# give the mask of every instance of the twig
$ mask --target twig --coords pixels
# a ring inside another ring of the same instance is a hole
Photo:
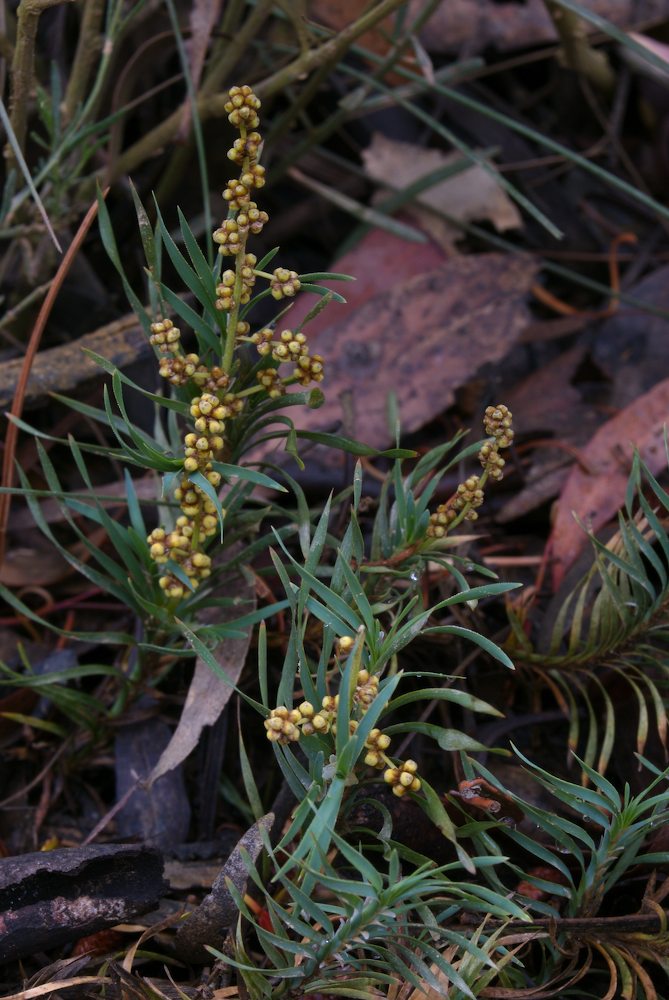
[[[11,73],[12,83],[10,106],[10,121],[20,149],[24,150],[27,128],[30,93],[33,85],[36,38],[40,17],[44,10],[64,2],[72,2],[72,0],[21,0],[17,12],[17,36]],[[16,161],[12,149],[7,147],[5,153],[8,171],[16,167]]]
[[[651,935],[663,932],[669,913],[665,912],[663,916],[658,912],[644,914],[640,913],[607,917],[601,916],[566,918],[549,918],[533,920],[528,922],[513,921],[504,925],[506,931],[520,930],[525,931],[542,930],[552,935],[560,932],[573,934],[582,937],[590,937],[596,934],[603,935],[607,941],[611,936],[617,934],[643,933]]]
[[[329,61],[336,61],[358,37],[399,8],[406,0],[383,0],[377,6],[368,11],[337,35],[318,47],[303,53],[271,76],[258,83],[254,89],[258,96],[265,99],[285,90],[290,83],[310,73]],[[174,139],[182,120],[184,110],[180,107],[122,154],[110,172],[111,182],[118,179],[135,168]],[[210,93],[210,89],[221,77],[222,67],[218,66],[205,82],[197,99],[197,113],[202,121],[214,117],[221,117],[226,113],[224,107],[228,99],[226,93]],[[236,37],[233,48],[240,51],[239,41],[242,31],[246,32],[246,23]]]

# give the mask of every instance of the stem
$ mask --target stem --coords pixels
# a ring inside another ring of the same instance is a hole
[[[264,391],[262,385],[255,385],[234,394],[237,399],[242,398],[246,398],[258,393]]]
[[[87,99],[81,110],[81,123],[89,119],[94,119],[99,102],[102,95],[102,90],[116,44],[123,30],[122,11],[122,3],[117,3],[116,7],[112,9],[107,21],[104,39],[102,45],[102,52],[96,76]]]
[[[90,76],[103,45],[103,36],[101,30],[105,7],[105,0],[86,0],[83,9],[76,50],[64,98],[63,115],[65,121],[69,122],[73,117],[78,106],[83,100],[87,90]]]
[[[248,48],[259,35],[261,27],[270,15],[273,7],[273,0],[260,0],[243,24],[234,31],[234,36],[232,40],[224,39],[221,44],[224,48],[220,58],[216,58],[219,52],[210,60],[212,68],[208,73],[201,89],[202,96],[210,96],[220,91],[233,69],[245,53]]]
[[[201,519],[201,515],[198,515],[193,521],[193,532],[191,540],[191,551],[196,552],[200,551],[200,537]]]
[[[605,94],[610,94],[615,90],[616,77],[607,57],[604,53],[591,46],[583,20],[574,12],[564,8],[554,0],[544,0],[546,8],[552,20],[560,40],[563,62],[570,69],[586,78],[597,90]]]
[[[266,97],[282,91],[293,81],[310,72],[327,62],[338,61],[356,39],[399,8],[406,0],[384,0],[378,6],[371,9],[361,16],[356,22],[342,30],[339,34],[319,47],[303,54],[265,80],[258,84],[255,89],[259,97]]]
[[[234,305],[227,319],[225,341],[221,365],[223,371],[229,374],[233,361],[237,325],[240,311],[240,299],[243,289],[242,269],[244,265],[248,232],[235,257],[235,283],[233,289],[233,299]],[[240,176],[249,170],[249,157],[245,156],[243,160]],[[242,125],[240,129],[240,139],[245,142],[247,135],[247,129]],[[228,218],[234,218],[239,214],[237,210],[231,209],[228,214]]]
[[[254,89],[260,98],[267,98],[284,89],[292,82],[310,73],[325,63],[339,58],[349,47],[356,38],[400,7],[406,0],[384,0],[378,6],[367,12],[338,35],[319,46],[302,54],[286,66],[258,84]],[[132,170],[147,159],[157,150],[169,144],[176,134],[182,121],[184,110],[180,107],[118,158],[110,175],[110,183]],[[220,83],[222,70],[220,64],[206,80],[197,99],[197,112],[203,121],[212,117],[221,117],[226,113],[224,107],[228,99],[227,94],[211,93]],[[235,38],[230,64],[234,65],[241,53],[240,40],[246,43],[247,21]]]
[[[222,362],[223,371],[229,374],[232,365],[236,336],[236,331],[239,314],[239,300],[243,289],[242,270],[244,263],[246,244],[246,239],[236,255],[235,264],[236,277],[233,292],[234,306],[228,317],[225,344]]]
[[[227,94],[220,94],[222,83],[254,39],[271,11],[272,0],[262,0],[241,27],[235,31],[233,42],[225,38],[223,55],[217,60],[215,54],[210,58],[213,68],[208,74],[194,102],[196,112],[202,122],[211,117],[222,117],[226,114],[224,106],[228,99]],[[147,159],[157,150],[169,144],[177,133],[183,120],[183,105],[120,156],[110,172],[109,184],[132,170]]]
[[[64,0],[21,0],[17,12],[17,35],[11,72],[12,86],[10,105],[10,122],[19,148],[23,152],[25,146],[30,98],[34,77],[35,45],[40,16],[44,10],[64,2]],[[8,172],[17,168],[17,162],[9,144],[5,150]]]

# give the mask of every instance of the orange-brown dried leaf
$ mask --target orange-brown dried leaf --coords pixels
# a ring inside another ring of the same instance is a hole
[[[524,813],[517,803],[484,778],[460,781],[457,790],[448,793],[459,798],[466,807],[492,814],[497,820],[510,820],[514,823],[520,822],[524,817]]]
[[[568,569],[588,542],[587,537],[577,518],[591,531],[596,532],[606,524],[623,505],[635,448],[654,475],[666,465],[664,436],[669,410],[669,379],[665,379],[621,411],[598,430],[581,452],[582,462],[589,471],[580,464],[573,467],[557,502],[552,532],[549,541],[553,564],[553,585],[557,589]]]

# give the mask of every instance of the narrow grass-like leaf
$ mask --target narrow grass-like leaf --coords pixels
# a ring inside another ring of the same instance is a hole
[[[108,210],[102,192],[98,189],[98,219],[99,229],[103,245],[121,279],[127,299],[143,328],[146,335],[150,337],[150,320],[141,302],[133,290],[127,278],[115,238]]]
[[[433,699],[449,701],[462,706],[473,712],[503,717],[504,713],[486,702],[468,693],[451,688],[427,688],[416,691],[410,691],[393,699],[388,706],[388,711],[394,711],[401,707],[416,701],[428,701]]]
[[[263,473],[248,467],[219,462],[213,462],[212,467],[228,479],[237,479],[245,481],[284,493],[288,492],[287,488],[279,483],[274,479]]]
[[[197,471],[188,474],[188,480],[207,496],[214,506],[216,510],[220,528],[220,542],[223,543],[225,518],[226,516],[216,489],[212,485],[202,472]]]
[[[342,295],[335,291],[324,286],[314,284],[310,282],[301,282],[301,291],[310,292],[322,296],[329,296],[330,299],[342,304],[346,304],[346,299]]]
[[[185,622],[175,617],[176,623],[189,643],[196,653],[213,672],[218,677],[244,699],[244,701],[264,717],[266,713],[265,707],[236,686],[230,679],[227,673],[221,667],[211,651],[202,641],[196,633]],[[234,621],[229,624],[234,625]]]
[[[146,398],[160,406],[173,410],[185,416],[189,411],[188,403],[151,392],[140,386],[131,379],[114,364],[92,350],[84,348],[83,353],[85,354],[111,376],[117,375],[121,382],[139,393]],[[67,397],[54,394],[54,398],[58,398],[64,401],[68,401]],[[67,403],[72,406],[72,401]]]
[[[475,631],[461,626],[450,625],[448,626],[435,626],[424,629],[422,634],[449,634],[458,636],[472,642],[477,645],[492,657],[497,660],[510,669],[515,669],[513,663],[506,653],[497,645],[486,637]]]

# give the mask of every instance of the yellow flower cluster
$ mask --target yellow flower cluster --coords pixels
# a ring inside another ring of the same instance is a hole
[[[225,107],[230,123],[240,131],[240,136],[228,152],[228,158],[241,167],[240,176],[227,182],[223,196],[229,205],[230,213],[213,235],[214,242],[218,245],[220,254],[232,256],[243,253],[249,233],[259,234],[269,219],[268,213],[261,211],[251,197],[252,190],[261,188],[265,183],[265,171],[257,162],[262,140],[260,134],[255,130],[259,125],[258,111],[260,107],[260,101],[249,86],[231,88]],[[232,272],[236,279],[239,273]],[[254,257],[251,270],[256,262]]]
[[[322,697],[321,708],[317,710],[312,703],[305,701],[292,710],[282,705],[272,709],[264,724],[269,741],[285,745],[299,741],[301,736],[335,734],[337,713],[340,695]],[[408,791],[419,791],[421,786],[420,779],[416,776],[417,764],[410,759],[395,766],[386,754],[391,742],[390,737],[377,728],[373,728],[365,741],[365,765],[384,770],[384,779],[392,788],[394,794],[400,798]],[[353,696],[353,703],[358,709],[363,716],[378,693],[380,679],[365,669],[359,671]],[[344,643],[349,637],[343,637],[339,642],[340,652],[348,652],[354,642]],[[355,720],[350,720],[349,727],[352,735],[360,723]]]
[[[275,300],[280,300],[286,297],[294,297],[300,289],[301,285],[299,278],[296,272],[280,267],[274,270],[270,283],[270,288],[272,296]]]
[[[384,781],[391,786],[393,792],[396,796],[401,797],[408,791],[418,791],[421,787],[421,781],[416,775],[418,764],[409,758],[398,767],[390,768],[384,772]]]
[[[249,302],[256,279],[254,268],[257,262],[256,256],[249,253],[244,253],[242,265],[239,270],[240,280],[240,285],[237,298],[234,297],[237,284],[237,275],[235,271],[229,269],[224,271],[216,288],[216,309],[230,311],[238,305],[244,305]]]
[[[177,518],[175,530],[168,533],[162,528],[155,528],[147,538],[152,559],[159,565],[171,560],[180,566],[194,590],[200,581],[207,578],[211,573],[211,558],[196,547],[195,530],[196,522],[184,515]],[[186,587],[178,577],[170,573],[160,577],[159,584],[169,598],[178,599],[183,598]]]
[[[228,392],[222,399],[212,393],[206,392],[191,401],[190,414],[193,419],[194,430],[184,436],[184,470],[189,475],[200,471],[214,490],[218,489],[222,478],[220,473],[213,469],[213,461],[224,446],[225,420],[240,413],[244,402]],[[168,544],[165,558],[158,557],[150,550],[155,561],[160,563],[171,559],[183,568],[194,589],[198,582],[210,575],[211,559],[201,551],[201,542],[217,533],[218,522],[216,506],[203,490],[187,478],[183,478],[174,493],[183,513],[177,520],[177,527],[182,521],[184,525],[181,534],[188,539],[190,545],[177,547]],[[186,589],[173,575],[160,577],[160,584],[170,597],[183,597]],[[150,545],[157,540],[153,531],[148,540]]]
[[[238,412],[242,402],[229,393],[220,400],[217,394],[226,391],[230,380],[218,365],[210,368],[201,363],[197,354],[184,355],[181,348],[180,331],[169,319],[161,319],[151,324],[151,342],[159,351],[159,373],[173,385],[193,384],[207,390],[192,400],[190,410],[195,430],[186,434],[184,440],[184,470],[188,475],[199,470],[215,490],[219,488],[222,476],[213,469],[212,462],[224,445],[223,432],[226,418]],[[202,549],[202,541],[216,533],[218,521],[215,504],[199,486],[192,484],[186,476],[174,492],[182,511],[171,533],[161,527],[155,528],[147,537],[151,557],[156,564],[163,565],[171,561],[181,569],[190,585],[173,573],[166,573],[159,578],[159,585],[169,599],[180,600],[190,588],[194,589],[211,574],[211,559]]]
[[[513,442],[514,434],[512,426],[512,413],[503,403],[496,406],[488,406],[484,415],[484,427],[487,434],[491,436],[491,440],[485,443],[479,451],[479,460],[483,468],[493,480],[501,480],[503,476],[504,459],[499,455],[499,448],[509,448]]]
[[[487,407],[484,416],[484,428],[489,437],[479,451],[478,457],[484,472],[479,476],[470,476],[464,482],[459,484],[455,493],[447,502],[438,506],[435,512],[430,515],[427,531],[427,537],[439,539],[445,537],[449,530],[464,519],[475,521],[478,516],[476,509],[481,506],[484,500],[484,487],[488,478],[502,480],[505,461],[499,454],[499,449],[510,447],[513,441],[512,412],[503,404]]]
[[[260,384],[267,388],[271,397],[283,394],[286,385],[292,382],[306,387],[312,382],[321,382],[324,378],[324,358],[318,354],[310,355],[306,336],[301,331],[295,332],[288,329],[282,330],[277,341],[273,339],[275,331],[267,327],[255,333],[248,339],[255,344],[260,355],[270,357],[279,364],[292,362],[295,366],[291,377],[279,380],[276,369],[263,369],[257,375]]]
[[[213,469],[213,462],[224,447],[225,421],[241,412],[243,401],[226,391],[230,382],[229,376],[218,366],[208,367],[201,363],[197,354],[182,354],[179,329],[168,319],[161,319],[151,325],[151,343],[159,350],[159,373],[173,385],[193,384],[203,392],[191,400],[190,410],[194,430],[184,434],[184,470],[187,475],[174,492],[182,511],[172,532],[167,532],[161,527],[154,529],[147,538],[151,557],[159,566],[172,561],[183,571],[191,587],[172,572],[159,577],[159,585],[170,599],[178,600],[211,574],[211,559],[202,549],[203,542],[217,531],[218,520],[215,503],[200,487],[190,482],[188,476],[200,471],[215,491],[219,488],[222,476]]]
[[[216,307],[236,319],[239,308],[249,302],[257,277],[268,279],[271,296],[277,301],[295,296],[301,287],[298,273],[280,266],[271,273],[258,271],[256,256],[245,251],[249,235],[259,233],[268,220],[267,212],[259,210],[251,195],[265,184],[265,170],[258,162],[263,137],[258,133],[260,101],[249,86],[231,88],[225,108],[230,122],[241,134],[228,152],[228,158],[240,168],[240,177],[228,180],[223,196],[228,206],[228,215],[212,236],[222,254],[236,257],[235,268],[222,271],[216,290]],[[288,385],[295,384],[305,387],[324,378],[324,361],[320,355],[310,356],[304,333],[284,330],[276,341],[272,341],[273,331],[265,328],[251,336],[237,324],[236,339],[256,344],[260,354],[273,363],[257,372],[258,389],[265,390],[271,399],[284,395]],[[280,377],[275,366],[291,362],[294,367],[290,375]]]
[[[229,378],[220,367],[209,368],[200,362],[199,356],[194,353],[183,355],[180,331],[169,318],[164,318],[151,324],[150,342],[159,352],[159,374],[173,385],[180,386],[192,382],[199,387],[205,387],[210,391],[225,390],[229,384]]]
[[[301,287],[297,273],[279,266],[271,274],[257,270],[257,257],[245,249],[249,235],[260,233],[269,216],[259,209],[251,195],[265,185],[265,170],[258,162],[263,140],[258,130],[260,101],[249,86],[231,88],[225,108],[230,122],[240,133],[228,153],[228,158],[239,167],[239,177],[228,180],[223,195],[229,214],[212,236],[223,256],[234,256],[234,268],[223,270],[216,284],[216,308],[225,314],[225,349],[218,365],[205,365],[197,353],[183,353],[179,328],[168,318],[157,318],[151,325],[150,341],[157,351],[160,375],[174,387],[191,387],[190,414],[192,426],[184,436],[184,475],[174,493],[182,511],[172,532],[160,527],[153,530],[148,537],[150,556],[159,565],[174,563],[181,572],[168,572],[159,578],[160,585],[170,599],[179,599],[211,574],[211,560],[203,550],[208,538],[217,532],[217,506],[209,493],[190,479],[201,473],[215,492],[221,484],[221,475],[212,466],[225,447],[227,422],[241,413],[246,395],[264,391],[271,398],[282,395],[290,384],[306,385],[323,380],[323,360],[319,355],[310,356],[305,336],[301,332],[283,331],[275,343],[271,329],[250,336],[250,324],[239,317],[239,309],[250,301],[258,275],[268,280],[271,295],[278,300],[295,296]],[[258,385],[235,393],[230,391],[234,344],[245,342],[256,344],[261,355],[267,356],[268,367],[257,373]],[[295,367],[290,375],[280,378],[276,366],[289,361]],[[288,717],[276,716],[280,722],[293,724]]]

